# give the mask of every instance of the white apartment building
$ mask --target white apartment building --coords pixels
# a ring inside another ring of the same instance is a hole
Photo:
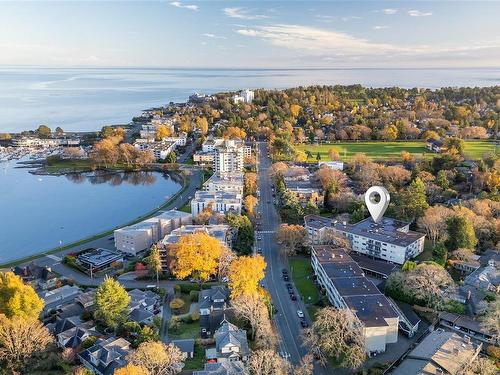
[[[234,173],[215,173],[205,182],[203,186],[203,190],[209,192],[234,192],[241,195],[243,194],[244,182],[243,172],[236,172]]]
[[[353,251],[390,262],[400,264],[419,255],[423,250],[424,246],[425,234],[409,230],[409,223],[385,217],[377,224],[370,218],[365,219],[355,224],[351,224],[315,215],[307,215],[304,219],[310,245],[311,244],[323,244],[328,237],[329,233],[335,232],[340,233],[347,237],[351,242]]]
[[[194,219],[205,209],[210,208],[213,212],[224,213],[232,212],[240,215],[242,206],[242,195],[238,193],[218,191],[220,192],[197,191],[194,198],[191,201],[191,212]]]
[[[233,95],[232,99],[235,104],[242,103],[251,104],[254,99],[254,91],[246,89],[241,91],[237,94]]]
[[[213,167],[215,172],[227,173],[236,172],[242,171],[244,166],[245,151],[245,147],[237,143],[233,140],[226,140],[223,146],[216,147],[215,151]]]
[[[325,289],[328,298],[331,304],[340,309],[349,309],[361,321],[365,342],[365,351],[370,354],[385,352],[387,344],[396,343],[398,339],[398,332],[399,316],[388,300],[378,289],[373,282],[366,278],[363,272],[356,262],[342,249],[319,245],[312,246],[311,257],[311,265],[321,287]]]
[[[142,151],[149,151],[153,152],[156,160],[162,160],[166,158],[171,152],[175,151],[176,147],[176,143],[164,140],[160,141],[145,141],[142,139],[134,143],[134,147]]]
[[[48,138],[28,137],[24,137],[17,138],[12,141],[13,145],[17,147],[47,148],[52,147],[66,147],[79,146],[80,142],[80,139],[62,138]]]
[[[143,251],[148,249],[154,244],[177,228],[183,225],[187,225],[192,223],[192,218],[191,214],[179,211],[171,210],[133,225],[118,229],[114,231],[114,240],[116,249],[124,253],[134,256]]]

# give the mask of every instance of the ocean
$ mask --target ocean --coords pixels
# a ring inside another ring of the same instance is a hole
[[[299,70],[259,69],[249,70],[121,68],[45,68],[23,67],[0,67],[0,132],[16,132],[37,128],[41,123],[53,128],[59,126],[68,131],[95,131],[105,125],[127,123],[143,109],[168,103],[184,101],[194,92],[210,93],[247,88],[285,88],[306,85],[361,84],[370,87],[398,86],[408,88],[416,87],[436,88],[446,86],[487,86],[500,85],[500,68],[482,69],[309,69]]]

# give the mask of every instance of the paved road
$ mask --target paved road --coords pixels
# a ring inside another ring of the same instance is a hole
[[[257,246],[261,248],[267,263],[266,275],[264,281],[264,285],[270,292],[274,305],[278,311],[274,319],[280,338],[280,351],[288,353],[290,362],[297,364],[308,351],[302,345],[300,336],[302,331],[297,313],[297,309],[303,311],[309,324],[312,322],[302,301],[292,301],[282,277],[282,270],[286,268],[291,276],[286,257],[282,254],[276,242],[274,233],[281,222],[273,203],[271,181],[269,174],[271,161],[267,156],[267,144],[262,142],[257,145],[259,150],[258,163],[258,183],[260,194],[258,209],[261,214],[261,229],[257,235],[263,239],[257,241]],[[314,374],[327,374],[326,370],[317,367]]]
[[[93,286],[99,285],[103,278],[91,278],[61,263],[62,259],[69,253],[80,251],[89,248],[98,248],[115,249],[114,245],[114,241],[111,235],[107,235],[89,242],[55,253],[43,256],[31,262],[43,266],[48,266],[52,268],[54,272],[72,279],[79,284]],[[201,184],[203,177],[203,171],[200,170],[190,169],[189,184],[186,190],[178,196],[163,209],[160,212],[181,207],[192,197]],[[149,281],[121,280],[125,287],[132,288],[144,287],[153,283]],[[174,283],[170,281],[161,281],[159,286],[167,288],[171,287]]]

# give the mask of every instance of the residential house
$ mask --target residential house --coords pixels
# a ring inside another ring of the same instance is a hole
[[[428,139],[430,140],[427,140],[426,147],[431,151],[435,153],[441,153],[443,150],[444,152],[443,142],[439,140],[432,139]]]
[[[476,358],[481,348],[481,345],[474,345],[467,336],[460,336],[456,333],[444,331],[443,329],[438,329],[433,331],[418,344],[403,360],[396,368],[388,373],[396,375],[446,374],[453,375],[457,374]]]
[[[183,354],[185,354],[186,358],[193,358],[194,356],[194,347],[195,343],[194,339],[180,339],[178,340],[172,340],[171,343],[172,344],[178,348]]]
[[[489,345],[493,345],[498,344],[498,340],[496,339],[495,334],[486,329],[479,321],[475,320],[468,316],[445,312],[442,312],[439,316],[439,324],[449,330],[455,331],[461,335],[466,335],[473,339]]]
[[[241,329],[224,319],[214,335],[215,343],[215,348],[206,349],[206,356],[208,361],[215,360],[218,362],[246,361],[249,357],[250,351],[248,344],[246,331]]]
[[[58,279],[55,273],[52,272],[51,268],[44,266],[39,266],[33,263],[26,266],[17,266],[12,269],[13,273],[21,277],[24,282],[30,284],[34,287],[32,288],[44,290],[55,288]]]
[[[162,310],[160,296],[153,292],[148,290],[144,291],[137,289],[135,289],[128,292],[130,297],[129,308],[129,319],[136,322],[140,324],[152,324],[154,317],[161,313]]]
[[[71,304],[81,292],[80,288],[75,286],[65,285],[62,287],[48,291],[46,291],[39,293],[40,298],[44,299],[44,305],[42,315],[46,315],[61,308],[66,305]]]
[[[494,260],[490,260],[487,266],[478,268],[464,279],[464,284],[486,292],[489,291],[489,292],[500,293],[500,264]]]
[[[229,297],[230,293],[227,287],[223,286],[212,286],[212,288],[200,291],[198,301],[200,316],[200,320],[201,338],[211,338],[215,331],[220,325],[223,320],[228,308],[229,302]]]
[[[102,335],[97,331],[93,321],[89,321],[85,322],[82,322],[74,327],[68,329],[64,331],[57,334],[56,339],[57,345],[62,349],[69,348],[76,349],[80,347],[86,339],[93,337],[98,337]]]
[[[247,374],[244,364],[240,361],[233,361],[229,362],[225,361],[223,362],[209,363],[205,363],[203,370],[194,371],[192,375],[243,375]]]
[[[98,339],[94,345],[80,353],[78,356],[81,363],[88,369],[97,375],[112,375],[117,368],[124,367],[127,363],[126,359],[127,355],[131,353],[130,343],[126,340],[122,338],[111,337],[107,339]]]

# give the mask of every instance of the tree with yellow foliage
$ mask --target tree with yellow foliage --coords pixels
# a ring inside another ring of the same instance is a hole
[[[334,149],[330,149],[328,152],[328,154],[330,158],[330,160],[335,161],[339,161],[340,159],[340,155],[338,151]]]
[[[24,283],[20,277],[11,272],[3,273],[0,272],[0,314],[4,314],[7,318],[11,318],[15,316],[23,318],[38,318],[43,308],[43,300],[39,298],[33,288],[29,285]]]
[[[193,277],[201,282],[206,281],[213,275],[217,273],[219,259],[223,250],[223,246],[216,238],[212,237],[205,233],[196,233],[182,236],[176,244],[170,245],[169,254],[172,258],[170,269],[174,276],[180,279],[184,279],[188,277]]]
[[[246,133],[243,129],[236,127],[229,127],[224,131],[223,136],[224,138],[229,139],[245,139],[246,137]]]
[[[244,206],[248,214],[253,216],[255,207],[256,206],[258,202],[257,198],[252,195],[249,195],[245,197],[244,202]]]
[[[208,122],[206,118],[204,117],[197,117],[196,120],[196,125],[197,127],[201,132],[204,135],[208,133]]]
[[[301,106],[296,104],[292,104],[291,106],[290,104],[290,111],[293,117],[296,118],[299,114],[302,108]]]
[[[263,257],[259,255],[255,256],[242,256],[233,261],[230,266],[229,275],[229,288],[231,292],[231,298],[234,299],[243,296],[249,296],[258,294],[260,289],[259,283],[265,276],[264,271],[266,267],[266,263]]]
[[[166,125],[162,124],[158,126],[156,130],[156,138],[157,140],[161,140],[167,137],[170,137],[172,134],[171,128],[170,128]]]
[[[257,190],[257,174],[252,172],[249,172],[244,174],[244,190],[245,194],[255,194]]]
[[[145,368],[141,366],[134,365],[129,363],[124,367],[115,370],[114,374],[117,375],[150,375],[149,371]]]

